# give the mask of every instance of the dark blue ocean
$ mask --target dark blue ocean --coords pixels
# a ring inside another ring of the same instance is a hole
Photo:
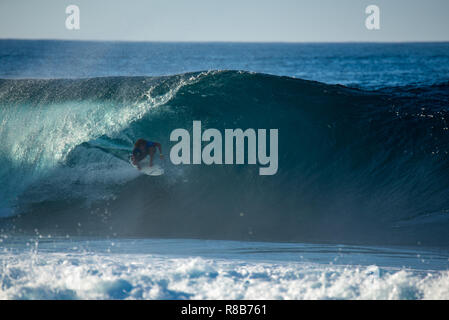
[[[449,43],[344,43],[340,44],[248,43],[150,43],[0,40],[0,299],[449,299]],[[260,177],[257,165],[173,165],[168,156],[171,147],[170,134],[176,127],[192,131],[192,120],[201,121],[203,129],[252,128],[274,128],[279,130],[279,161],[276,175]],[[127,161],[134,142],[141,137],[161,143],[167,158],[157,164],[166,170],[160,177],[141,174]]]
[[[82,78],[116,76],[154,76],[169,75],[208,70],[240,70],[313,80],[329,84],[338,84],[369,89],[405,85],[426,85],[444,83],[448,81],[449,68],[448,59],[449,43],[401,43],[397,44],[375,43],[339,43],[331,44],[313,43],[307,44],[285,43],[270,44],[258,43],[170,43],[106,42],[39,41],[1,40],[1,56],[0,74],[2,78]]]

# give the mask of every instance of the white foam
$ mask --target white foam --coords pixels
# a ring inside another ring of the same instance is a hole
[[[0,255],[0,299],[196,299],[449,299],[449,271],[423,272],[398,268],[380,268],[376,266],[338,266],[324,264],[279,262],[273,263],[222,259],[218,260],[194,257],[186,258],[173,258],[155,255],[129,254],[49,253],[24,252],[20,254],[13,254],[6,251]]]

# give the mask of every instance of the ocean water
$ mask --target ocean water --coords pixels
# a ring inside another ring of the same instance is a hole
[[[134,43],[0,40],[0,292],[0,299],[449,299],[449,169],[448,161],[449,43],[362,44]],[[275,176],[260,176],[256,165],[174,165],[168,160],[170,131],[180,127],[192,131],[193,120],[200,120],[203,128],[275,128],[279,130],[279,165]],[[141,137],[161,142],[166,156],[163,176],[153,177],[140,174],[127,162],[134,141]]]
[[[449,278],[447,252],[435,249],[419,250],[415,248],[393,248],[366,246],[330,245],[175,239],[96,239],[83,238],[71,239],[25,238],[21,237],[3,240],[8,249],[1,253],[1,299],[256,299],[447,299],[449,292]]]

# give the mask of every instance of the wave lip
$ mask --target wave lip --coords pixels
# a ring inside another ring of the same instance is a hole
[[[65,234],[116,234],[132,236],[188,237],[296,241],[332,241],[341,242],[449,245],[446,213],[448,207],[449,173],[447,162],[449,141],[446,110],[441,106],[448,101],[440,86],[422,87],[416,95],[416,88],[393,88],[379,92],[370,92],[298,79],[237,71],[215,71],[153,78],[143,77],[124,77],[69,80],[0,80],[0,101],[3,124],[0,135],[4,143],[0,148],[3,199],[0,207],[12,208],[17,216],[6,220],[18,229],[26,230],[30,228]],[[177,128],[191,129],[193,120],[200,120],[204,128],[215,128],[221,131],[228,128],[277,128],[279,132],[279,169],[275,176],[260,177],[253,165],[175,166],[166,160],[164,176],[148,179],[137,174],[126,161],[134,140],[144,137],[161,142],[166,150],[171,147],[170,132]],[[430,213],[439,215],[438,221],[421,223],[415,217],[425,217]],[[29,119],[25,127],[20,120]],[[418,223],[401,223],[413,219]],[[14,127],[24,127],[18,133]],[[419,96],[419,101],[409,96]]]

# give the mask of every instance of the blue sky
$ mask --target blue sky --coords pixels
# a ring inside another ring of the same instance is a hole
[[[212,41],[301,42],[393,41],[449,41],[449,0],[252,0],[85,0],[0,0],[0,38],[106,40],[145,41]],[[380,30],[367,30],[364,22],[366,18],[365,9],[370,3],[380,7]],[[80,30],[67,30],[65,26],[66,15],[65,8],[71,4],[76,4],[80,9]]]

